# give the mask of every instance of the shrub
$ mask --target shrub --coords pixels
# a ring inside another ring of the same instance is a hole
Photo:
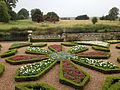
[[[97,46],[92,46],[92,48],[96,50],[103,51],[110,52],[110,48]]]
[[[30,47],[43,47],[48,45],[46,44],[34,44],[30,45]]]
[[[97,17],[93,17],[92,19],[92,23],[95,24],[96,24],[98,20]]]
[[[76,46],[77,44],[73,42],[64,42],[62,43],[61,44],[61,45],[68,46]]]
[[[56,52],[60,52],[64,50],[63,49],[61,45],[54,44],[47,47],[52,51]]]
[[[81,15],[79,16],[78,16],[74,19],[77,20],[89,20],[89,17],[86,15]]]
[[[11,45],[9,49],[14,49],[27,46],[31,45],[31,43],[15,43]]]

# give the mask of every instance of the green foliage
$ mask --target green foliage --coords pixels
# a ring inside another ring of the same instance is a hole
[[[30,45],[30,47],[43,47],[48,45],[46,44],[34,44]]]
[[[109,16],[110,20],[116,20],[118,18],[119,10],[117,7],[113,7],[109,12]]]
[[[29,11],[28,11],[24,8],[22,8],[17,14],[17,19],[21,19],[19,20],[24,19],[28,19],[29,17]]]
[[[17,2],[19,1],[17,0],[4,0],[9,7],[15,7]]]
[[[9,15],[7,6],[5,2],[4,1],[0,1],[0,22],[4,22],[8,23],[10,19],[10,15]]]
[[[58,90],[56,89],[55,88],[51,86],[46,83],[29,83],[27,84],[18,84],[15,86],[15,90],[29,90],[34,89],[37,90],[35,89],[40,90]]]
[[[8,51],[3,53],[3,54],[0,55],[1,57],[2,58],[11,56],[16,54],[17,53],[17,49],[10,49],[12,50],[8,50]]]
[[[89,17],[86,15],[81,15],[79,16],[78,16],[74,19],[77,20],[89,20]]]
[[[103,86],[102,90],[120,90],[120,76],[108,76],[105,81]]]
[[[62,43],[61,44],[61,45],[66,46],[76,46],[77,44],[73,42],[64,42]]]
[[[5,66],[1,64],[0,65],[0,77],[2,75],[5,69]]]
[[[40,9],[32,9],[31,12],[32,21],[39,22],[37,23],[42,22],[44,21],[43,16],[43,14]]]
[[[92,19],[92,23],[95,24],[99,21],[98,20],[97,17],[93,17]]]
[[[10,10],[9,12],[10,18],[10,20],[16,20],[17,19],[17,15],[15,11]]]
[[[45,15],[44,16],[44,20],[46,21],[53,22],[56,23],[54,22],[59,21],[59,16],[54,12],[49,12]]]

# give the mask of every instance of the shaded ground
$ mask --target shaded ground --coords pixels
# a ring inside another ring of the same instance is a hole
[[[21,65],[11,65],[5,62],[3,58],[2,60],[0,57],[0,64],[6,65],[5,66],[5,70],[4,74],[0,77],[0,90],[14,90],[15,86],[15,84],[22,83],[29,83],[27,82],[15,82],[14,78],[16,69],[19,67],[23,66]],[[93,70],[80,66],[85,72],[89,73],[91,77],[89,82],[88,83],[85,87],[84,90],[101,90],[103,85],[103,83],[105,79],[107,76],[116,75],[120,75],[120,74],[103,74],[99,72]],[[53,86],[59,90],[73,90],[75,89],[70,87],[59,83],[59,64],[57,64],[57,65],[42,77],[39,80],[35,81],[30,81],[30,83],[35,82],[45,82]],[[117,57],[120,56],[120,50],[115,48],[116,44],[110,46],[111,52],[112,53],[110,58],[108,59],[107,60],[116,64],[119,66],[120,66],[120,65],[117,61]],[[12,43],[15,43],[13,42],[0,42],[0,43],[3,47],[1,51],[0,50],[0,54],[8,50],[8,49]],[[18,49],[18,53],[16,54],[24,54],[25,48],[27,47],[22,48]],[[49,44],[47,45],[54,44],[53,42],[46,43]],[[89,50],[92,50],[90,46],[86,46],[89,47]],[[60,44],[59,42],[55,42],[55,43],[56,44]],[[47,49],[47,47],[44,48]],[[68,49],[67,47],[66,51]]]

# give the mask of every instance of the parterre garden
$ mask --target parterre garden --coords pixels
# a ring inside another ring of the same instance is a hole
[[[7,90],[9,87],[9,90],[14,90],[12,89],[19,90],[72,90],[76,89],[80,90],[84,89],[85,90],[119,90],[120,88],[120,63],[120,54],[119,56],[120,51],[120,49],[119,51],[120,45],[118,41],[114,42],[117,44],[111,44],[115,41],[109,41],[105,42],[99,41],[77,41],[75,42],[64,42],[34,43],[30,43],[26,42],[22,43],[16,42],[17,43],[11,42],[1,42],[0,47],[0,57],[1,55],[0,62],[0,83],[1,85],[0,90]]]

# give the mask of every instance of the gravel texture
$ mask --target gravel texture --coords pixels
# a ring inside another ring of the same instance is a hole
[[[0,64],[6,65],[5,66],[5,70],[4,74],[0,77],[0,90],[13,90],[15,89],[15,85],[19,83],[28,83],[26,82],[17,82],[14,80],[15,72],[17,68],[23,66],[21,65],[10,65],[10,64],[5,62],[4,59],[0,58]],[[47,73],[38,80],[36,81],[29,81],[29,84],[30,83],[37,82],[45,82],[56,88],[58,89],[56,90],[75,90],[75,89],[66,85],[60,84],[59,81],[59,64],[58,64],[54,67]],[[81,66],[78,67],[80,67],[86,72],[90,74],[90,80],[86,86],[85,86],[84,90],[102,90],[103,83],[106,77],[109,76],[113,75],[115,76],[120,75],[120,74],[103,74],[97,71],[92,70]],[[107,60],[116,64],[119,66],[120,66],[120,65],[117,61],[117,57],[120,56],[120,49],[117,49],[115,48],[116,44],[114,44],[110,46],[111,53],[112,53],[110,58],[108,59]],[[0,50],[0,54],[1,54],[6,51],[7,51],[11,44],[16,42],[0,42],[0,43],[3,47],[1,51]],[[18,49],[18,53],[16,54],[24,54],[25,48],[27,47],[23,47],[23,48]],[[56,44],[60,44],[60,42],[48,42],[47,44],[49,45]],[[92,46],[87,46],[91,52],[93,49],[90,47]],[[47,49],[47,47],[43,47],[46,49]],[[65,49],[65,50],[66,51],[68,48]]]

